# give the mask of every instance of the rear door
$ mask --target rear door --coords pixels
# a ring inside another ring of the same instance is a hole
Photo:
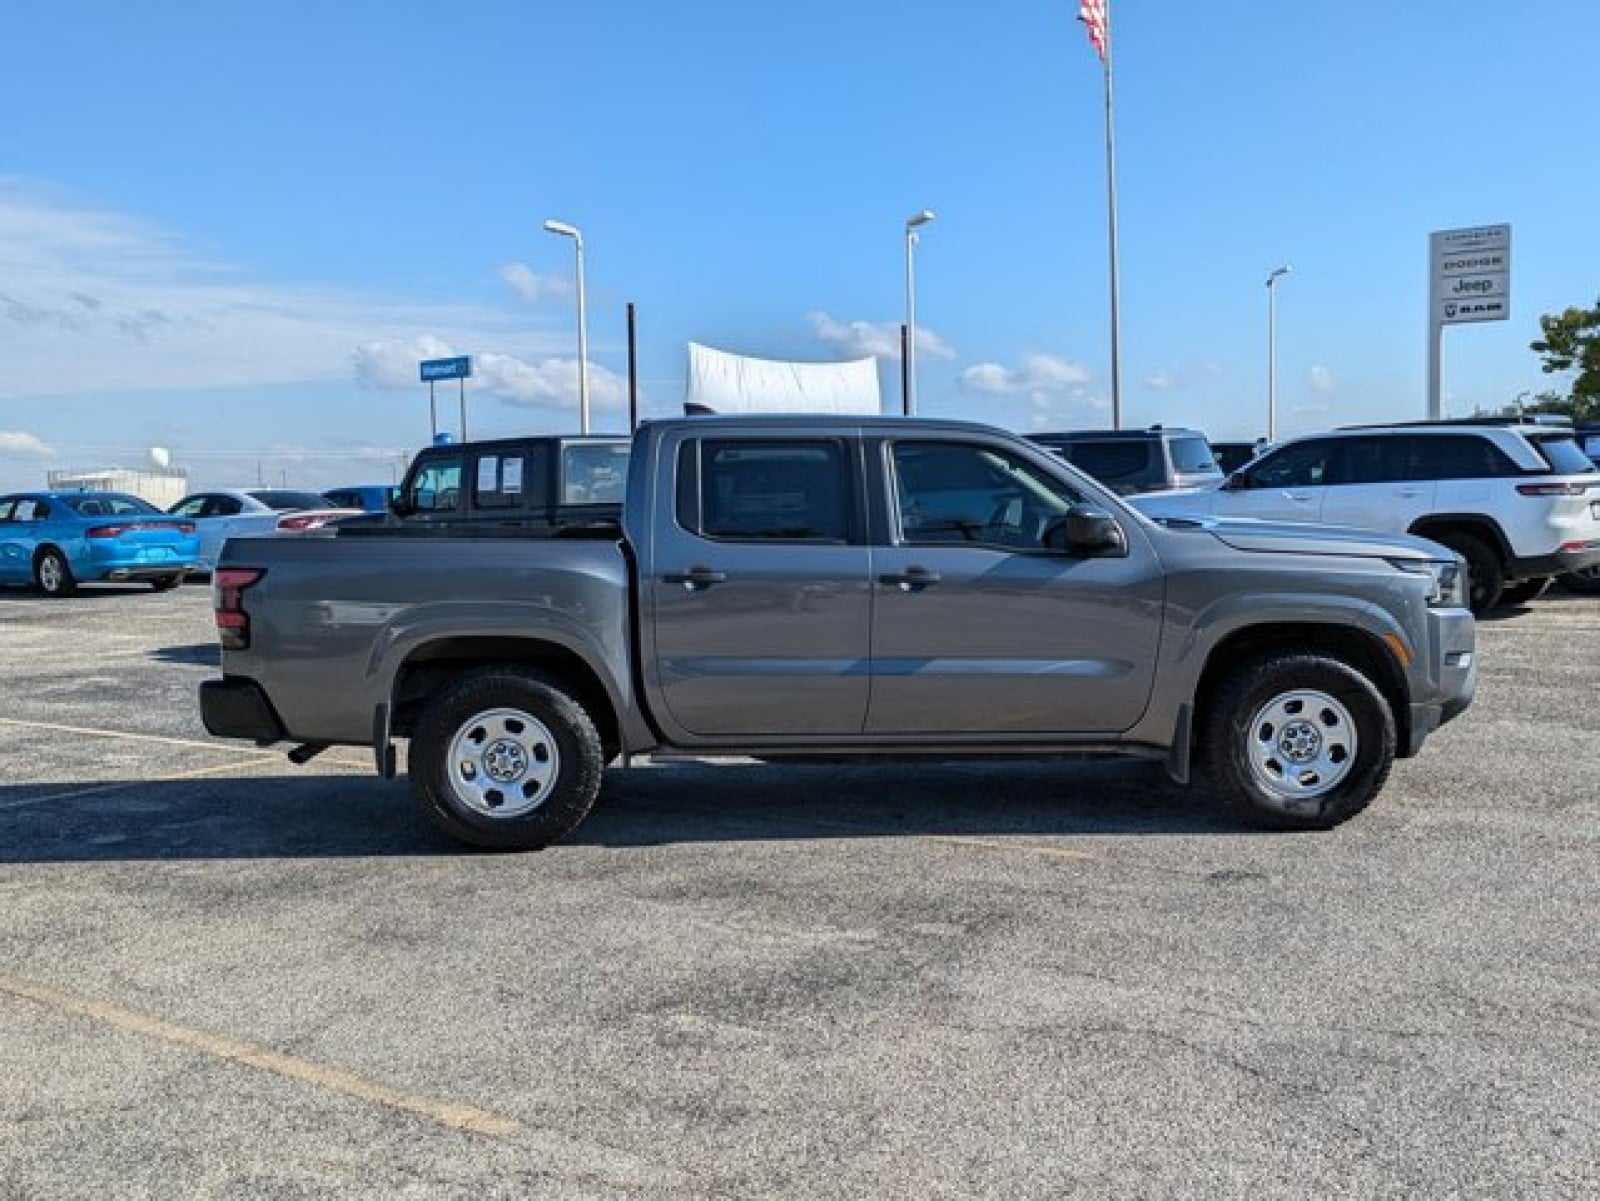
[[[1002,442],[961,434],[886,440],[881,447],[881,472],[889,478],[892,502],[885,544],[873,548],[872,691],[867,730],[875,734],[996,736],[1119,732],[1135,724],[1148,704],[1162,625],[1165,580],[1159,562],[1136,521],[1123,521],[1126,554],[1082,559],[1043,548],[1043,531],[1082,496],[1072,482]]]
[[[673,741],[792,735],[829,736],[860,735],[865,718],[869,684],[869,550],[863,543],[859,443],[854,437],[715,432],[684,430],[659,444],[651,544],[639,585],[653,642],[645,656],[647,685]]]
[[[1427,468],[1425,451],[1439,439],[1421,435],[1387,433],[1339,439],[1330,468],[1321,513],[1322,522],[1384,532],[1406,532],[1414,521],[1433,510],[1438,478]]]

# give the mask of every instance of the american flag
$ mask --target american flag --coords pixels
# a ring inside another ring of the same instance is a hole
[[[1107,16],[1105,0],[1082,0],[1077,19],[1085,25],[1088,36],[1098,56],[1103,63],[1106,59],[1108,37]]]

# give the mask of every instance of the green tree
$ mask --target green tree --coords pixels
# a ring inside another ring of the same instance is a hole
[[[1543,314],[1539,319],[1543,337],[1530,344],[1531,349],[1542,357],[1542,371],[1548,374],[1574,372],[1570,390],[1564,398],[1558,393],[1540,393],[1537,404],[1529,406],[1531,411],[1566,413],[1578,422],[1600,422],[1600,300],[1591,308],[1570,307],[1558,314]]]

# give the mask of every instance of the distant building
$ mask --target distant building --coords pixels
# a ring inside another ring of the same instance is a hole
[[[187,472],[180,469],[158,470],[135,470],[115,468],[90,470],[52,470],[48,472],[48,485],[51,490],[70,490],[123,492],[138,496],[159,508],[166,509],[184,497],[189,492]]]

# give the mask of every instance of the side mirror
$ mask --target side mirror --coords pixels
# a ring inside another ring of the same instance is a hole
[[[1124,535],[1115,518],[1108,511],[1093,505],[1079,503],[1070,507],[1065,515],[1050,524],[1042,536],[1043,545],[1050,550],[1082,557],[1121,554],[1126,548]]]

